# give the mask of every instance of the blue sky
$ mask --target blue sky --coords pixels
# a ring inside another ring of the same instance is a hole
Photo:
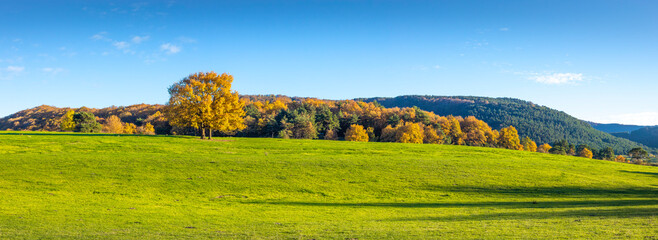
[[[652,125],[658,124],[658,30],[658,1],[311,1],[4,1],[0,9],[0,116],[43,104],[65,107],[101,107],[148,103],[165,103],[168,99],[167,87],[193,72],[204,71],[227,72],[235,76],[234,89],[243,94],[277,94],[336,99],[414,94],[429,95],[465,95],[519,98],[564,111],[584,120]]]

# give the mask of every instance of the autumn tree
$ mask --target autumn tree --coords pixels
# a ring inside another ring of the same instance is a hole
[[[499,142],[499,146],[504,148],[516,150],[521,150],[524,148],[523,147],[520,143],[520,142],[517,130],[513,126],[509,126],[509,127],[501,129],[500,131]]]
[[[617,155],[615,159],[614,158],[615,162],[619,162],[626,163],[628,162],[626,158],[625,157],[621,155]]]
[[[537,146],[535,142],[528,137],[525,137],[521,142],[521,143],[523,146],[523,150],[525,151],[536,152],[537,150]]]
[[[153,125],[151,123],[147,123],[142,126],[137,127],[137,130],[136,130],[138,134],[147,135],[153,135],[155,134],[155,130]]]
[[[439,131],[438,131],[428,124],[427,126],[425,126],[423,130],[424,132],[423,143],[434,144],[443,144],[444,140],[443,136],[438,134]]]
[[[456,117],[455,117],[451,115],[447,117],[447,121],[441,124],[441,128],[444,132],[444,134],[447,138],[451,144],[458,145],[462,145],[464,144],[463,135],[464,135],[461,129],[459,121]]]
[[[397,127],[396,134],[396,142],[405,143],[416,143],[423,144],[424,133],[423,129],[419,123],[406,122]]]
[[[464,140],[467,145],[474,146],[484,146],[487,142],[487,133],[492,131],[490,127],[483,121],[477,119],[473,116],[469,116],[460,123],[462,131],[464,136]]]
[[[544,153],[548,153],[552,147],[549,144],[545,143],[538,147],[537,152]]]
[[[353,141],[368,142],[369,139],[366,131],[362,125],[354,124],[352,124],[347,130],[345,134],[345,140],[348,141]]]
[[[206,136],[206,129],[210,130],[208,138],[212,138],[212,131],[217,130],[224,133],[230,133],[236,130],[240,130],[245,128],[244,122],[243,118],[245,114],[243,107],[244,103],[240,99],[237,91],[231,91],[231,87],[233,80],[233,76],[225,73],[220,75],[214,72],[201,72],[190,75],[169,88],[170,100],[169,98],[167,115],[172,125],[183,127],[190,127],[201,130],[201,137],[203,140]]]
[[[396,134],[396,128],[392,127],[391,125],[387,125],[381,132],[380,139],[378,139],[382,142],[395,142],[396,140],[395,136]]]
[[[579,151],[578,156],[586,158],[590,158],[590,160],[593,156],[593,152],[589,149],[587,148],[583,148]]]
[[[75,111],[73,110],[68,110],[60,119],[60,129],[63,131],[74,131],[75,129],[76,124],[73,118],[75,113]]]
[[[137,128],[135,124],[131,123],[124,123],[123,128],[123,133],[128,134],[133,134],[135,133]]]
[[[103,126],[103,132],[112,133],[116,133],[121,134],[119,133],[124,133],[124,125],[122,121],[117,116],[113,115],[107,118],[105,123]]]

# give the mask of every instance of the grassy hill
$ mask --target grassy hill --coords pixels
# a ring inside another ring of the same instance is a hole
[[[223,138],[208,142],[189,137],[90,135],[65,133],[0,132],[0,239],[174,239],[197,238],[254,239],[383,239],[454,239],[491,238],[500,239],[523,238],[562,239],[585,238],[604,239],[621,238],[654,239],[658,237],[658,168],[563,156],[488,148],[442,145],[424,145],[389,143],[364,143],[337,141],[248,138]]]
[[[367,102],[376,101],[385,107],[409,107],[416,106],[424,110],[433,112],[439,115],[473,116],[486,122],[492,127],[497,129],[511,125],[515,126],[521,136],[527,136],[539,143],[552,143],[559,140],[566,139],[573,144],[586,144],[594,148],[599,149],[606,147],[612,147],[617,154],[625,154],[632,148],[640,146],[652,152],[657,152],[641,144],[600,131],[592,127],[589,123],[575,118],[563,112],[522,100],[509,98],[495,98],[464,96],[447,97],[443,96],[399,96],[394,98],[377,98],[359,99]]]

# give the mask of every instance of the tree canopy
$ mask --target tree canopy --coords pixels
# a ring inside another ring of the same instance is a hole
[[[205,138],[207,128],[209,131],[208,139],[212,137],[212,131],[215,130],[225,133],[230,133],[245,128],[244,121],[244,104],[240,99],[237,91],[231,91],[231,87],[233,80],[233,76],[225,73],[219,74],[212,72],[201,72],[192,74],[177,83],[173,84],[169,89],[170,97],[167,108],[167,116],[171,125],[182,127],[190,127],[201,130],[201,139]]]

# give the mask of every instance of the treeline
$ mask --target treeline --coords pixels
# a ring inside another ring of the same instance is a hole
[[[433,96],[401,96],[393,98],[379,98],[357,99],[362,101],[371,102],[376,101],[386,107],[408,107],[417,106],[422,109],[441,115],[473,116],[484,121],[494,128],[499,128],[512,125],[516,127],[521,137],[529,137],[539,143],[553,143],[565,139],[572,143],[586,145],[599,149],[610,147],[618,154],[624,154],[636,147],[643,147],[652,151],[656,151],[640,144],[599,131],[590,126],[587,122],[577,119],[563,112],[521,100],[509,98],[495,98],[464,96],[453,97]]]
[[[351,100],[332,101],[309,98],[294,100],[286,97],[266,96],[250,96],[243,98],[245,102],[245,129],[234,133],[238,136],[253,137],[270,137],[312,139],[340,139],[364,141],[444,144],[497,147],[520,150],[536,151],[536,144],[530,139],[524,139],[525,147],[522,143],[515,128],[511,126],[506,127],[499,130],[493,129],[486,123],[472,116],[464,118],[457,116],[440,116],[416,107],[408,108],[386,108],[375,102],[369,103]]]
[[[105,132],[112,133],[139,133],[150,134],[150,132],[157,134],[169,134],[172,128],[169,124],[167,119],[163,115],[164,105],[137,104],[129,106],[121,107],[113,106],[105,108],[99,109],[83,107],[79,108],[60,108],[44,105],[29,109],[24,110],[0,119],[0,129],[5,130],[53,131]],[[118,125],[121,125],[121,131],[118,130]],[[152,132],[148,125],[152,126]]]
[[[623,155],[615,155],[614,151],[611,147],[607,147],[600,149],[593,148],[585,144],[575,145],[570,143],[566,140],[555,141],[551,147],[549,144],[544,144],[539,147],[538,152],[542,152],[562,155],[577,156],[587,158],[592,158],[611,161],[644,165],[649,164],[650,159],[656,157],[648,152],[640,147],[634,148],[628,151],[625,156]]]

